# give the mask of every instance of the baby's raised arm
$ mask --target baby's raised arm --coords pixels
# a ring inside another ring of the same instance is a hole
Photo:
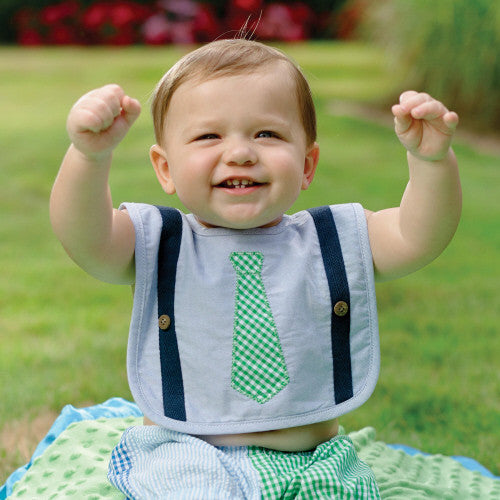
[[[399,103],[392,108],[395,119],[395,131],[402,144],[407,150],[410,178],[399,207],[375,212],[367,212],[368,229],[377,279],[387,279],[399,277],[417,270],[430,262],[442,252],[455,233],[461,213],[461,189],[456,159],[450,145],[458,120],[457,113],[448,111],[444,105],[427,94],[410,91],[402,94]]]
[[[113,209],[108,180],[113,150],[123,138],[140,113],[141,108],[138,101],[127,96],[118,85],[108,85],[87,93],[75,103],[68,116],[67,129],[72,143],[66,154],[53,187],[50,203],[50,215],[53,228],[67,252],[78,265],[97,278],[114,283],[130,284],[134,282],[134,268],[133,264],[135,237],[133,226],[126,212]]]

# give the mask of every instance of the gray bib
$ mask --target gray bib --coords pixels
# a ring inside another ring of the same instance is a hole
[[[174,209],[140,204],[124,204],[134,224],[136,236],[136,281],[128,350],[128,374],[132,394],[144,414],[159,425],[190,434],[226,434],[263,431],[309,424],[331,419],[348,412],[364,403],[374,390],[379,370],[379,344],[372,260],[363,208],[358,203],[321,207],[284,217],[277,226],[244,230],[202,227],[194,217]]]

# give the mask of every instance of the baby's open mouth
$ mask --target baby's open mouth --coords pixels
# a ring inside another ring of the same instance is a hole
[[[217,185],[217,187],[229,188],[238,189],[246,188],[261,185],[261,183],[247,179],[228,179]]]

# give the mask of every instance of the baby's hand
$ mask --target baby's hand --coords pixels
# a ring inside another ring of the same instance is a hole
[[[451,145],[451,141],[459,119],[457,113],[449,111],[444,105],[427,94],[413,91],[406,91],[400,97],[400,103],[393,106],[392,111],[395,117],[395,130],[399,139],[408,151],[416,157],[426,161],[437,161],[445,158]]]
[[[141,108],[140,104],[137,100],[125,95],[124,91],[117,85],[111,84],[94,90],[81,97],[75,104],[69,114],[67,122],[67,130],[74,147],[87,156],[92,158],[96,158],[110,154],[126,134],[131,126],[140,114]]]

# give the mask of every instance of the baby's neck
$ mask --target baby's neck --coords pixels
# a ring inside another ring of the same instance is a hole
[[[204,227],[209,228],[219,228],[223,227],[229,229],[239,229],[239,228],[228,226],[219,226],[211,224],[205,221],[204,221],[196,215],[194,215],[197,222]],[[280,216],[280,217],[268,223],[261,226],[260,226],[248,228],[245,229],[265,228],[272,227],[277,225],[282,221],[283,217],[283,215]]]

